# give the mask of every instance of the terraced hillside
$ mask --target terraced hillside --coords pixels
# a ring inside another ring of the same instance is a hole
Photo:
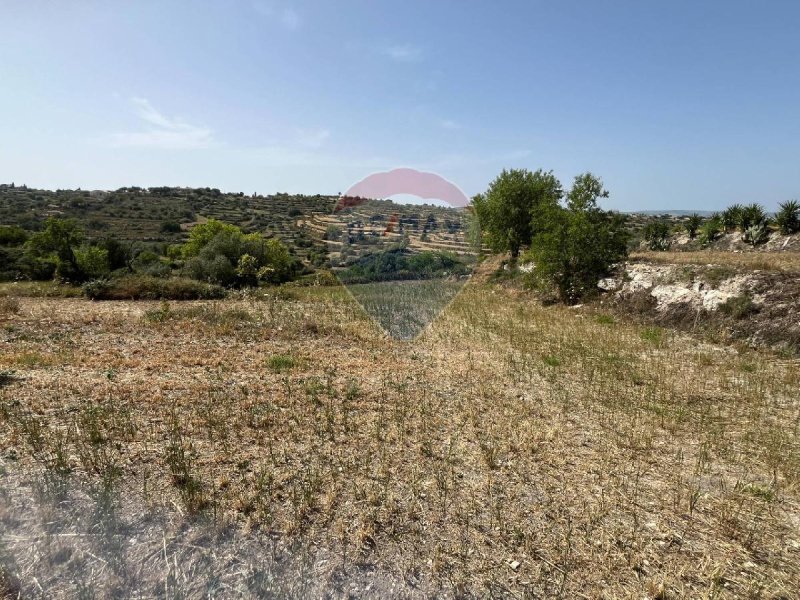
[[[312,196],[281,194],[266,196],[237,193],[224,193],[214,188],[183,188],[169,187],[147,188],[121,188],[115,191],[62,190],[53,191],[0,185],[0,223],[18,225],[30,230],[37,230],[46,219],[51,216],[75,218],[89,231],[99,237],[109,235],[122,240],[134,240],[156,242],[177,242],[193,224],[213,217],[237,225],[248,231],[259,231],[303,248],[304,230],[298,226],[297,219],[315,212],[323,213],[332,210],[336,197],[319,195]]]
[[[0,185],[0,225],[18,225],[30,231],[39,230],[47,217],[75,218],[95,238],[110,236],[122,240],[161,243],[175,243],[183,240],[192,225],[213,218],[237,225],[247,232],[260,232],[268,236],[276,236],[294,248],[299,255],[307,258],[313,249],[325,251],[321,240],[326,240],[335,261],[340,256],[342,244],[350,248],[350,256],[357,257],[366,246],[379,248],[408,238],[410,250],[437,250],[464,254],[470,252],[466,237],[468,213],[463,210],[427,205],[418,206],[395,203],[387,200],[374,201],[334,212],[338,196],[277,194],[268,196],[225,193],[213,188],[139,187],[121,188],[115,191],[59,190],[53,191]]]
[[[468,240],[469,213],[462,209],[449,208],[426,204],[422,205],[399,204],[388,200],[368,200],[337,210],[325,212],[316,212],[304,224],[312,234],[326,240],[331,259],[334,264],[343,264],[369,253],[382,250],[405,240],[410,251],[441,251],[462,255],[473,254],[473,249]]]

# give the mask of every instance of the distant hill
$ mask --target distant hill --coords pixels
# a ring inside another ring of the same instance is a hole
[[[30,231],[40,230],[48,217],[75,218],[91,238],[113,237],[122,241],[136,241],[154,244],[172,244],[184,241],[192,225],[214,218],[239,226],[246,232],[256,232],[283,240],[301,257],[332,251],[338,256],[342,238],[324,241],[331,226],[339,227],[353,245],[353,259],[359,255],[360,242],[366,237],[381,236],[379,241],[394,242],[408,236],[412,250],[465,251],[464,235],[467,213],[463,210],[431,205],[412,205],[383,201],[372,201],[361,206],[334,212],[339,195],[296,195],[281,193],[266,196],[223,192],[214,188],[152,187],[126,187],[112,191],[90,190],[43,190],[0,183],[0,225],[17,225]],[[394,231],[386,232],[387,224],[393,217],[397,222]]]
[[[666,209],[664,210],[651,210],[625,211],[629,214],[636,214],[648,216],[660,216],[664,215],[680,217],[681,216],[687,216],[695,213],[704,216],[711,216],[715,211]]]

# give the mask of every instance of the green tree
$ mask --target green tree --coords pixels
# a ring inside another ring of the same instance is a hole
[[[534,235],[528,255],[536,265],[532,275],[536,283],[554,288],[561,300],[567,303],[574,303],[595,291],[599,280],[609,275],[614,265],[626,258],[629,234],[624,217],[618,213],[604,211],[597,205],[598,199],[608,197],[600,179],[590,173],[576,176],[572,189],[568,192],[566,208],[557,203],[542,206],[533,216]]]
[[[207,222],[196,226],[192,230],[188,241],[181,248],[181,255],[188,259],[185,267],[189,275],[193,278],[223,285],[255,285],[259,279],[272,283],[280,283],[288,280],[295,274],[297,263],[285,245],[277,239],[265,239],[258,233],[244,234],[239,227],[211,219]]]
[[[0,225],[0,246],[18,246],[24,244],[28,238],[28,234],[21,228],[17,226],[4,226]]]
[[[72,219],[59,219],[51,217],[47,220],[44,230],[31,236],[25,245],[25,257],[29,265],[40,275],[45,273],[49,270],[48,265],[52,265],[53,269],[50,275],[68,281],[78,282],[83,280],[74,250],[82,245],[85,238],[76,221]]]
[[[489,186],[486,192],[473,197],[472,205],[487,243],[491,249],[497,252],[510,252],[512,261],[516,261],[522,248],[530,244],[536,232],[535,228],[538,220],[532,219],[532,215],[541,210],[547,211],[550,207],[557,205],[563,194],[561,184],[552,172],[546,172],[540,169],[533,173],[524,169],[504,170]]]
[[[205,247],[220,234],[226,234],[238,237],[243,235],[239,227],[214,219],[209,219],[207,222],[195,225],[190,231],[189,239],[182,247],[182,253],[185,258],[189,258],[198,256],[201,250]]]
[[[78,269],[83,279],[96,279],[106,275],[110,272],[108,254],[108,250],[95,246],[83,245],[73,250],[75,257]]]

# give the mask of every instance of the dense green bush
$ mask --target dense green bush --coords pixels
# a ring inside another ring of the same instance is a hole
[[[741,232],[746,233],[748,229],[761,225],[765,227],[768,223],[767,213],[763,207],[756,203],[752,203],[743,207],[739,214],[739,227]]]
[[[576,176],[572,189],[567,195],[567,207],[557,205],[540,208],[534,215],[534,228],[537,232],[533,238],[528,255],[536,265],[530,276],[538,286],[553,286],[562,302],[574,303],[596,291],[599,280],[610,275],[614,265],[626,258],[629,233],[622,215],[601,210],[597,204],[598,199],[609,196],[599,179],[590,173]]]
[[[355,264],[340,272],[339,276],[344,283],[364,283],[380,281],[429,279],[438,277],[461,276],[466,275],[469,271],[468,267],[453,254],[439,251],[426,251],[418,253],[413,253],[405,248],[399,247],[393,249],[368,255],[359,259]]]
[[[721,216],[715,213],[703,223],[699,230],[699,240],[703,245],[707,245],[713,242],[719,238],[723,231],[723,224]]]
[[[775,216],[775,221],[781,232],[786,235],[797,233],[800,229],[800,203],[794,200],[780,203],[779,210]]]
[[[272,283],[279,283],[290,280],[297,272],[300,266],[284,244],[275,238],[266,240],[259,234],[245,234],[238,227],[212,219],[204,223],[196,226],[191,230],[189,239],[181,248],[181,255],[185,260],[184,272],[191,278],[226,286],[239,285],[254,285],[261,281]]]
[[[533,172],[523,169],[503,170],[489,186],[487,191],[474,197],[472,201],[472,208],[478,219],[484,241],[496,252],[510,252],[512,261],[516,260],[522,248],[529,246],[536,233],[532,217],[535,212],[557,205],[564,194],[560,183],[553,173],[540,170]]]
[[[75,220],[50,218],[46,222],[44,230],[31,236],[25,244],[25,254],[23,258],[23,267],[32,279],[44,279],[55,278],[69,282],[81,282],[88,278],[81,270],[75,250],[84,245],[85,237]]]
[[[28,238],[27,232],[20,227],[16,226],[0,226],[0,246],[19,246],[26,242]]]
[[[696,213],[692,213],[688,218],[684,224],[684,226],[690,239],[691,240],[695,239],[700,228],[703,222],[702,217]]]
[[[663,221],[650,221],[645,227],[643,231],[643,237],[649,249],[655,251],[665,251],[669,249],[671,245],[671,230],[669,224]]]
[[[741,214],[743,207],[739,204],[734,204],[723,211],[721,215],[722,225],[725,232],[728,233],[735,231],[739,225],[741,218]]]
[[[222,287],[185,278],[172,278],[166,279],[143,275],[131,275],[113,279],[100,279],[88,282],[82,288],[85,296],[94,300],[192,300],[222,298],[227,294]]]
[[[170,221],[165,221],[161,223],[160,229],[161,233],[165,233],[169,234],[176,233],[181,233],[181,228],[180,224],[176,221],[168,220]]]

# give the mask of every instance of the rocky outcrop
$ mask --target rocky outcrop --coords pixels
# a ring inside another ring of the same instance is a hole
[[[753,346],[767,346],[800,354],[800,279],[796,274],[754,270],[745,272],[717,265],[686,265],[639,263],[627,263],[619,268],[619,276],[601,281],[599,286],[611,295],[616,310],[646,321],[682,329],[703,329],[723,338],[742,340]]]
[[[728,276],[720,276],[720,271],[711,266],[705,267],[692,267],[643,263],[626,263],[619,278],[603,279],[598,286],[607,291],[613,291],[620,297],[637,293],[646,292],[656,300],[656,309],[665,310],[678,304],[687,305],[693,308],[714,311],[730,299],[744,295],[752,296],[753,302],[757,304],[762,300],[755,291],[755,275],[732,273]]]

